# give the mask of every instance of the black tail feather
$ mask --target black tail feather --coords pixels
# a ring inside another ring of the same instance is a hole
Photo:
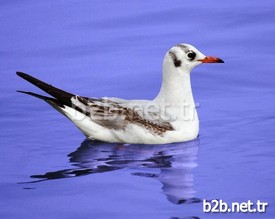
[[[64,104],[68,106],[72,106],[71,99],[74,95],[75,96],[74,94],[66,92],[66,91],[59,89],[51,85],[44,82],[29,75],[22,72],[16,72],[17,75],[31,83],[47,93],[57,99],[53,99],[53,98],[50,100],[58,102],[60,104]],[[19,92],[31,95],[45,100],[46,97],[41,95],[36,94],[31,92],[19,91]]]

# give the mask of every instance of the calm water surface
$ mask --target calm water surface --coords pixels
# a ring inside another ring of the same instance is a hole
[[[0,2],[0,75],[0,105],[1,149],[0,218],[173,218],[187,219],[196,218],[275,218],[275,175],[275,131],[274,73],[275,65],[275,12],[275,2],[270,0],[241,2],[236,0],[228,2],[207,2],[200,0],[193,3],[178,1],[148,1],[144,2],[124,1],[103,2],[91,1],[33,1],[4,1]],[[16,89],[37,91],[37,89],[15,76],[15,70],[24,71],[64,89],[81,95],[98,97],[115,96],[131,99],[152,99],[158,92],[161,82],[161,67],[164,54],[171,46],[183,42],[193,44],[205,54],[219,57],[225,60],[224,65],[201,65],[193,71],[192,80],[195,99],[199,105],[198,109],[201,125],[200,137],[194,141],[167,145],[128,145],[86,141],[81,133],[67,120],[43,102],[15,92]],[[270,203],[266,213],[208,214],[202,212],[202,199],[221,199],[229,203],[260,200]]]

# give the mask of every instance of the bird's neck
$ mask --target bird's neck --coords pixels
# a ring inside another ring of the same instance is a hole
[[[155,99],[155,101],[164,103],[168,105],[174,106],[185,105],[189,105],[190,107],[194,107],[195,105],[192,92],[190,77],[190,72],[189,70],[185,70],[179,67],[180,68],[175,68],[174,66],[164,65],[163,68],[163,76],[162,85],[160,91],[158,95]]]

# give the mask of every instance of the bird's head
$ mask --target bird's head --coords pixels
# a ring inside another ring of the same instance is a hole
[[[189,44],[178,44],[170,49],[167,53],[164,60],[165,64],[170,66],[173,68],[183,69],[189,72],[195,67],[203,63],[224,63],[224,61],[219,58],[211,56],[206,56],[203,54],[193,46]]]

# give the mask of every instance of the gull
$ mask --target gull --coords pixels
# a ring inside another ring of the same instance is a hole
[[[170,49],[165,55],[163,63],[162,84],[158,95],[152,100],[127,100],[113,97],[93,98],[78,95],[62,90],[22,72],[16,74],[52,96],[52,97],[45,96],[31,92],[17,90],[20,92],[36,97],[45,101],[62,114],[72,121],[83,133],[88,139],[116,143],[143,144],[163,144],[188,141],[195,139],[199,133],[199,120],[192,92],[190,77],[191,72],[193,68],[203,63],[223,63],[224,61],[219,58],[204,55],[193,46],[189,44],[178,44]]]

